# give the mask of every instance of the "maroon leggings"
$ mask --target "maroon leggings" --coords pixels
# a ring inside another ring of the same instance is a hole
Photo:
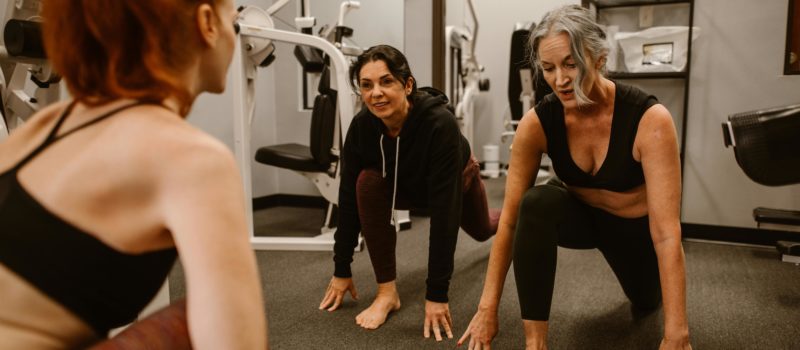
[[[365,239],[371,261],[378,283],[390,282],[396,279],[396,261],[395,252],[397,235],[394,226],[390,224],[391,212],[393,183],[388,179],[382,177],[380,170],[370,169],[364,169],[359,175],[356,186],[358,211],[363,235]],[[488,239],[496,233],[499,216],[499,211],[489,212],[484,185],[479,176],[479,163],[472,156],[462,174],[463,184],[463,195],[460,227],[473,238],[481,242]],[[407,197],[398,191],[395,205],[395,209],[410,209],[411,205]]]
[[[179,300],[147,317],[132,324],[123,331],[112,338],[103,341],[90,348],[90,350],[156,349],[168,349],[172,350],[187,349],[192,349],[188,328],[185,300]]]

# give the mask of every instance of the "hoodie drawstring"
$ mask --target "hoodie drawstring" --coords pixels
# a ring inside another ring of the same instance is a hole
[[[395,207],[397,188],[397,183],[399,164],[399,148],[400,136],[396,137],[395,160],[395,168],[394,175],[392,201],[391,212],[391,216],[389,224],[394,226],[396,232],[399,232],[400,226],[396,216]],[[381,134],[380,142],[380,146],[382,162],[382,176],[384,179],[387,175],[385,165],[385,156],[383,146],[383,139],[385,135]]]
[[[386,175],[385,162],[385,158],[383,146],[383,140],[384,136],[385,135],[381,134],[379,143],[380,147],[382,164],[382,177],[385,178],[387,174]]]
[[[400,136],[398,136],[396,140],[395,164],[394,181],[393,188],[392,209],[391,214],[392,212],[392,218],[390,224],[394,225],[396,233],[400,231],[400,226],[397,217],[396,218],[395,204],[397,189],[397,184],[399,164],[399,148]]]

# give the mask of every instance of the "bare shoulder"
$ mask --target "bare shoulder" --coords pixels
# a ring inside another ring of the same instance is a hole
[[[657,104],[650,107],[644,114],[640,122],[634,144],[634,159],[640,162],[642,154],[652,154],[665,152],[672,153],[677,153],[677,132],[670,112],[662,104]]]
[[[48,133],[53,127],[57,118],[69,102],[70,101],[61,101],[47,106],[36,113],[24,123],[13,130],[7,139],[0,143],[0,169],[4,169],[11,164],[20,160],[26,154],[30,153],[35,147],[43,142]]]
[[[519,126],[520,127],[532,128],[536,127],[541,128],[541,122],[539,117],[534,108],[532,108],[524,114],[520,121]]]
[[[33,115],[24,125],[35,125],[50,124],[54,123],[63,110],[73,101],[71,100],[63,100],[46,106]]]
[[[152,129],[157,137],[163,142],[168,142],[169,146],[179,148],[185,152],[187,147],[190,149],[199,148],[203,151],[221,152],[230,154],[227,147],[220,141],[202,130],[194,126],[185,119],[171,111],[162,107],[153,105],[145,105],[136,110],[131,111],[143,114],[143,120],[146,128]]]
[[[144,105],[124,111],[129,115],[122,128],[126,130],[135,131],[135,135],[129,139],[130,145],[134,153],[133,158],[148,162],[150,166],[161,170],[162,175],[178,176],[222,171],[236,169],[234,157],[228,147],[217,139],[194,126],[173,112],[160,106],[150,105]]]
[[[639,129],[641,131],[645,131],[649,133],[663,131],[674,131],[674,122],[671,114],[663,104],[655,104],[646,110],[640,122]]]
[[[514,147],[523,147],[532,150],[536,150],[543,153],[546,152],[546,136],[541,121],[534,108],[532,108],[524,114],[519,123],[514,138]]]
[[[53,125],[60,114],[71,101],[60,101],[46,106],[38,111],[25,122],[18,127],[11,135],[12,138],[17,134],[21,134],[20,138],[27,138],[31,135],[44,128],[50,129],[48,127]]]

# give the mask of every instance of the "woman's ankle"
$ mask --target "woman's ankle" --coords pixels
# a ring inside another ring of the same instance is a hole
[[[392,281],[381,283],[378,284],[377,293],[376,291],[377,296],[388,295],[396,295],[398,294],[397,289],[396,280],[392,280]]]
[[[526,341],[526,350],[532,350],[547,349],[548,321],[523,320],[523,323]]]

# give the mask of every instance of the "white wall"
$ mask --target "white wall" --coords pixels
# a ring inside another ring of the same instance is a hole
[[[477,104],[473,153],[478,159],[482,158],[482,145],[490,143],[500,145],[501,153],[501,162],[507,163],[509,141],[501,145],[500,135],[503,130],[503,120],[509,112],[507,95],[509,62],[511,37],[515,23],[532,21],[537,23],[546,12],[556,7],[568,4],[580,4],[580,0],[555,0],[541,1],[519,0],[472,0],[479,22],[479,29],[476,45],[476,56],[480,65],[486,67],[481,77],[490,79],[490,90],[480,94]],[[446,25],[473,27],[466,0],[446,0]]]
[[[782,76],[787,24],[787,1],[713,0],[696,0],[695,23],[703,29],[703,35],[695,42],[691,81],[687,133],[687,150],[684,167],[683,222],[742,227],[755,227],[751,211],[756,205],[798,210],[800,206],[800,186],[768,187],[756,184],[746,177],[735,161],[732,149],[724,148],[720,125],[731,114],[769,107],[800,103],[800,76]]]
[[[404,17],[404,46],[402,49],[409,63],[411,69],[417,82],[418,87],[432,86],[433,77],[432,68],[432,1],[428,0],[405,0],[405,13],[412,14]]]

